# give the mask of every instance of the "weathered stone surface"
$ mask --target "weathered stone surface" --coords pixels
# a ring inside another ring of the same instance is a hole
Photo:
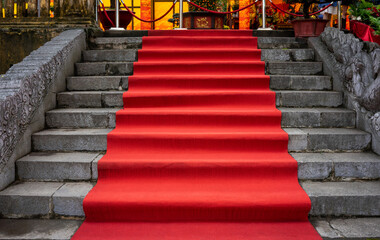
[[[283,130],[285,130],[289,136],[288,150],[291,151],[302,151],[307,150],[307,136],[302,130],[295,128],[287,128]]]
[[[298,178],[304,180],[321,180],[329,178],[333,170],[333,162],[325,157],[322,153],[291,153],[292,156],[297,160],[298,164]]]
[[[338,108],[286,108],[281,107],[277,108],[282,112],[282,127],[347,127],[355,127],[355,112],[351,110],[344,109]]]
[[[258,37],[258,48],[263,49],[269,49],[278,48],[282,49],[291,48],[291,49],[298,48],[307,48],[307,43],[305,40],[301,39],[297,39],[293,37]]]
[[[83,51],[83,61],[88,62],[132,62],[137,60],[137,49],[132,49],[128,50],[89,50]]]
[[[98,37],[94,39],[93,40],[90,44],[91,49],[100,49],[98,50],[105,49],[121,49],[119,50],[128,49],[141,48],[142,46],[142,37],[116,37],[108,38],[102,37]]]
[[[33,146],[34,151],[102,151],[106,150],[107,137],[106,136],[112,129],[52,129],[50,130],[46,130],[33,134],[32,138]]]
[[[355,219],[334,219],[330,220],[331,227],[343,235],[347,239],[374,239],[372,238],[380,239],[380,218],[357,218]]]
[[[311,216],[380,216],[380,182],[376,181],[374,182],[303,182],[301,185],[309,196],[312,203],[312,208],[310,212]]]
[[[76,74],[79,76],[92,76],[105,75],[110,76],[131,75],[133,72],[133,62],[88,62],[84,63],[77,63],[75,64],[76,70]]]
[[[49,128],[115,128],[115,118],[116,112],[121,109],[119,108],[71,108],[69,109],[55,109],[50,111],[46,113],[46,123]]]
[[[73,108],[82,107],[102,107],[102,96],[101,92],[97,92],[93,91],[95,92],[67,92],[59,93],[57,96],[57,102],[59,107],[75,107]]]
[[[102,106],[107,107],[120,107],[120,108],[124,106],[123,101],[122,94],[123,96],[123,91],[110,91],[108,92],[103,92],[101,102],[102,100]]]
[[[308,179],[317,179],[321,180],[326,179],[335,181],[342,179],[376,179],[380,178],[380,156],[372,153],[290,153],[298,161],[298,173],[299,179],[305,180]]]
[[[303,132],[308,135],[308,150],[344,150],[363,150],[367,149],[370,145],[371,141],[371,135],[365,132],[355,129],[341,129],[337,128],[331,129],[323,129],[325,128],[318,129],[314,129],[311,128],[307,129],[302,129]]]
[[[128,77],[126,76],[83,76],[81,77],[71,77],[67,78],[67,89],[70,91],[85,91],[116,90],[124,90],[128,89]]]
[[[342,95],[340,92],[324,91],[276,91],[276,96],[279,100],[277,106],[292,107],[336,107],[342,105]]]
[[[270,75],[270,88],[276,90],[331,90],[332,85],[331,84],[331,77],[327,76],[319,76],[307,75],[303,76],[289,75]]]
[[[91,169],[92,162],[98,155],[98,153],[80,153],[82,152],[71,153],[38,152],[37,152],[34,152],[20,159],[16,162],[17,166],[18,175],[20,179],[51,181],[76,180],[90,180],[92,176]]]
[[[82,220],[68,220],[46,219],[0,219],[0,240],[41,240],[41,239],[48,240],[70,240],[73,235],[82,223]]]
[[[22,183],[17,183],[11,186],[0,192],[0,212],[3,216],[12,217],[22,217],[43,215],[47,215],[51,213],[50,204],[51,206],[51,197],[56,190],[60,188],[64,184],[60,183],[46,183],[42,184],[35,182],[24,182]]]
[[[311,49],[262,49],[261,52],[261,60],[264,61],[313,61],[314,59],[314,51]]]
[[[84,216],[83,208],[82,204],[84,198],[87,194],[93,187],[93,184],[89,183],[85,183],[65,183],[59,190],[55,192],[53,196],[54,212],[55,214],[69,216]]]
[[[278,62],[272,61],[274,62],[267,62],[266,65],[266,73],[272,75],[318,75],[322,73],[322,63],[320,62]]]

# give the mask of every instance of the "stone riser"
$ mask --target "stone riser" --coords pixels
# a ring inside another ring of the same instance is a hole
[[[88,50],[83,52],[83,61],[86,62],[132,62],[137,60],[138,56],[137,49],[130,49],[128,50]],[[261,49],[261,60],[264,61],[314,61],[314,51],[311,49]],[[228,60],[231,58],[228,58],[228,54],[224,53]],[[176,55],[172,55],[174,61]]]
[[[86,62],[84,63],[76,63],[76,76],[104,76],[127,75],[133,75],[133,62]],[[318,75],[322,74],[322,62],[280,62],[266,62],[266,74],[273,75]]]
[[[301,76],[272,75],[270,78],[270,88],[274,90],[331,90],[332,86],[331,79],[329,76]],[[128,76],[84,76],[80,77],[71,77],[67,78],[67,89],[70,91],[79,91],[120,90],[124,90],[128,89]]]
[[[82,91],[80,92],[64,92],[57,95],[58,106],[68,108],[90,108],[113,107],[123,107],[123,91]],[[340,92],[324,91],[276,91],[276,106],[279,107],[339,107],[342,103],[342,95]]]
[[[73,183],[24,182],[14,185],[5,190],[0,193],[0,210],[4,217],[54,217],[61,216],[84,217],[82,202],[87,193],[92,189],[93,183],[87,182]],[[370,182],[302,182],[301,185],[311,198],[312,206],[309,216],[380,216],[380,183],[376,181]]]
[[[355,129],[329,128],[321,128],[317,129],[307,128],[286,128],[284,129],[289,135],[289,143],[288,148],[290,152],[299,151],[299,152],[310,151],[320,152],[327,151],[360,151],[365,150],[369,147],[371,140],[371,135],[365,132]],[[112,130],[110,129],[52,129],[50,130],[46,130],[33,134],[32,139],[34,151],[106,151],[107,134]]]
[[[54,153],[48,152],[33,152],[17,161],[17,174],[20,180],[33,181],[88,181],[98,179],[97,163],[103,156],[102,152],[86,153],[82,152],[70,153],[58,152]],[[290,153],[298,163],[298,178],[301,180],[311,180],[338,181],[344,179],[350,180],[371,179],[380,179],[380,162],[377,155],[370,153]]]
[[[331,127],[338,127],[351,128],[355,127],[355,112],[347,109],[321,108],[280,108],[282,115],[282,127],[324,127],[322,128]],[[46,123],[48,128],[115,128],[115,114],[120,108],[108,108],[98,109],[99,108],[92,109],[84,108],[82,109],[58,109],[47,112],[46,117]]]

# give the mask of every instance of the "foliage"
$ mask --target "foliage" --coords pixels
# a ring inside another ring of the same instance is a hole
[[[366,0],[362,0],[354,4],[350,5],[350,13],[359,21],[371,26],[375,31],[375,35],[380,35],[380,5],[374,5],[373,3],[365,1]]]
[[[218,0],[192,0],[192,2],[198,5],[213,11],[217,10],[217,6]],[[204,11],[194,6],[189,4],[189,11]]]

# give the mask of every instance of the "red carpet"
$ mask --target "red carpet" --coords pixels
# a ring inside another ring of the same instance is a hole
[[[116,113],[116,130],[108,134],[107,154],[98,162],[99,179],[97,184],[84,200],[86,220],[72,239],[116,239],[163,240],[176,239],[187,240],[218,239],[222,240],[273,239],[321,239],[308,220],[308,213],[311,206],[309,198],[300,186],[297,177],[297,162],[287,153],[288,136],[281,128],[281,112],[275,107],[275,93],[269,90],[269,76],[265,76],[265,64],[260,59],[261,52],[257,48],[257,40],[250,31],[151,31],[148,37],[143,37],[143,47],[138,54],[139,60],[134,65],[134,75],[129,78],[129,90],[124,95],[124,109]]]

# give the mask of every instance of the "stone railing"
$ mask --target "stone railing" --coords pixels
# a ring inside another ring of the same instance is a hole
[[[21,62],[12,66],[5,75],[0,75],[0,190],[15,179],[15,160],[23,156],[31,151],[31,134],[44,128],[45,123],[44,118],[45,112],[55,107],[56,102],[55,93],[66,90],[66,83],[65,78],[74,73],[74,63],[81,60],[81,52],[86,46],[86,36],[84,30],[70,30],[64,32],[38,49],[34,51]]]
[[[318,38],[309,38],[309,45],[315,49],[317,60],[323,61],[324,73],[333,77],[333,90],[344,92],[344,102],[345,106],[356,111],[356,123],[357,127],[372,134],[372,149],[378,154],[380,154],[380,48],[378,44],[369,42],[363,42],[351,34],[347,34],[335,28],[328,27]]]

